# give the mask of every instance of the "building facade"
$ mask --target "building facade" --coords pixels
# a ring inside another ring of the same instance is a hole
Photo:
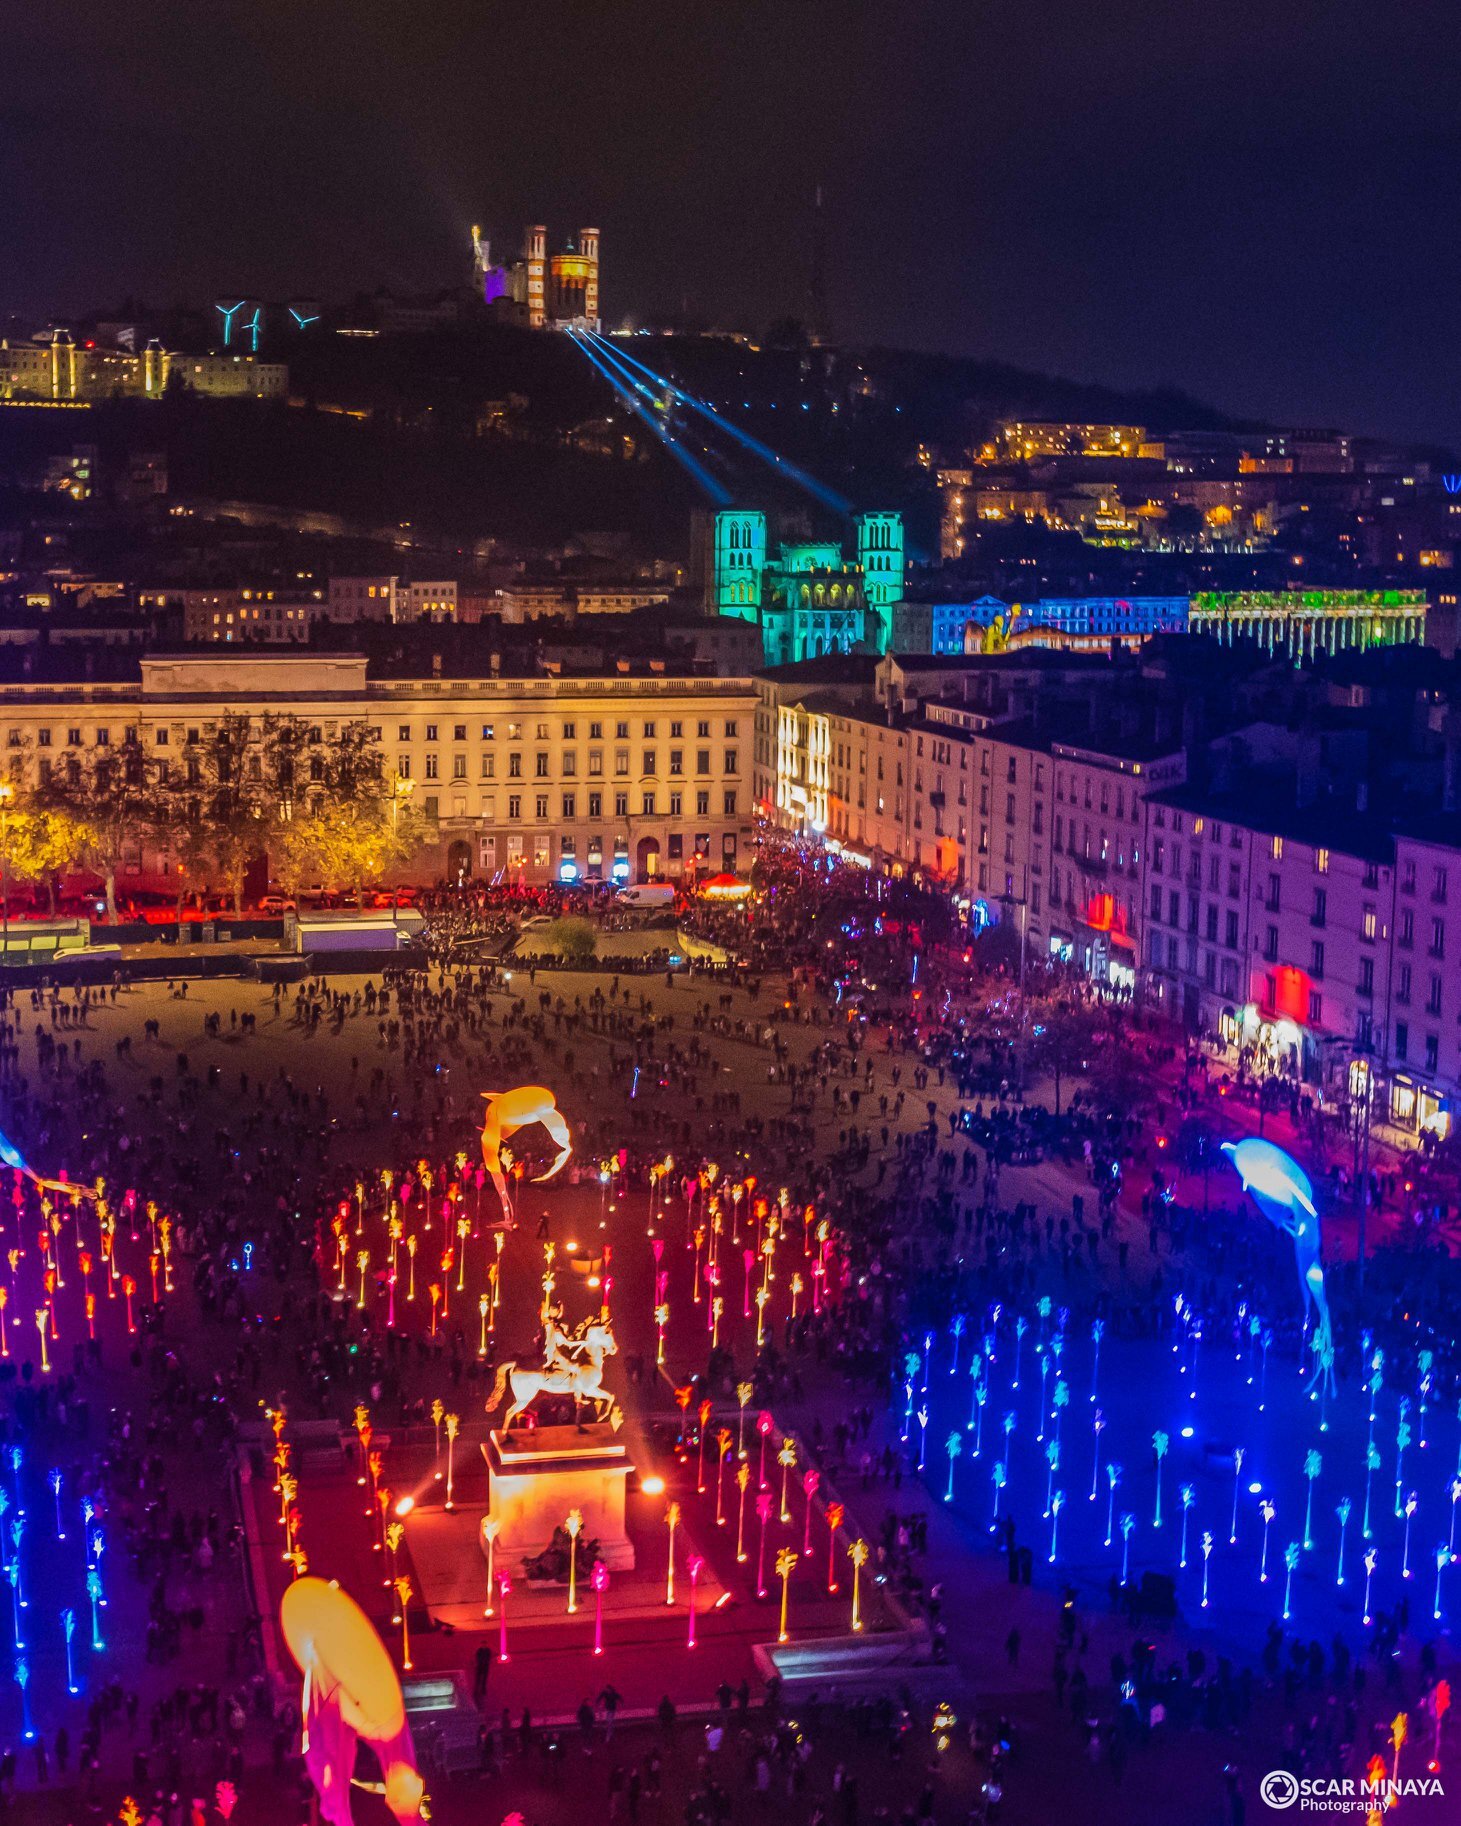
[[[521,256],[500,267],[492,263],[489,243],[477,227],[472,228],[472,258],[474,285],[486,305],[506,310],[531,329],[578,327],[598,331],[601,326],[600,287],[600,229],[586,226],[560,251],[549,255],[547,225],[533,224],[524,230]]]
[[[1191,632],[1209,634],[1229,644],[1240,638],[1252,638],[1270,651],[1288,650],[1301,662],[1322,651],[1366,650],[1373,646],[1425,642],[1428,598],[1424,590],[1319,590],[1200,592],[1193,595],[1187,624]]]
[[[397,608],[400,579],[392,574],[368,577],[330,576],[327,587],[326,612],[330,621],[338,623],[373,622],[392,622],[398,619]]]
[[[762,629],[764,663],[777,667],[827,655],[888,651],[893,629],[894,607],[903,597],[905,568],[903,523],[897,513],[875,512],[855,516],[855,542],[851,554],[835,541],[782,542],[774,559],[768,553],[766,515],[758,510],[725,509],[712,516],[704,544],[706,612],[756,621]]]
[[[951,892],[975,929],[1001,924],[1018,935],[1025,955],[1072,965],[1105,991],[1136,996],[1183,1030],[1221,1042],[1254,1069],[1343,1107],[1369,1084],[1378,1116],[1403,1134],[1445,1133],[1461,1095],[1461,812],[1410,813],[1405,802],[1373,803],[1365,776],[1347,772],[1344,754],[1358,732],[1349,703],[1315,747],[1280,723],[1252,722],[1190,749],[1176,720],[1132,714],[1124,732],[1067,729],[1082,692],[1110,693],[1109,660],[1099,681],[1046,655],[1043,676],[1008,654],[970,666],[889,656],[877,666],[875,684],[801,667],[761,676],[755,757],[757,806],[769,819],[880,871],[914,876]],[[1191,754],[1200,755],[1203,779],[1187,783]]]
[[[225,644],[305,644],[309,639],[312,621],[323,605],[319,593],[277,591],[271,588],[245,588],[229,590],[187,589],[176,593],[182,612],[183,635],[186,641]]]
[[[137,684],[0,684],[0,714],[11,777],[22,781],[82,750],[139,743],[146,752],[185,759],[188,747],[209,738],[223,718],[241,711],[294,716],[325,737],[347,722],[364,721],[374,733],[387,776],[409,782],[412,801],[436,827],[437,844],[406,870],[407,877],[474,876],[532,883],[691,879],[748,865],[752,829],[749,752],[758,700],[753,680],[669,675],[455,679],[372,679],[363,656],[259,654],[234,658],[216,654],[143,658]],[[139,877],[165,873],[167,860],[138,849],[128,865]]]
[[[167,350],[152,342],[141,353],[119,348],[78,346],[68,331],[56,331],[47,340],[12,343],[0,340],[0,398],[18,401],[87,402],[121,397],[161,399],[169,384],[212,398],[287,398],[288,369],[286,364],[260,361],[251,354],[191,354]]]

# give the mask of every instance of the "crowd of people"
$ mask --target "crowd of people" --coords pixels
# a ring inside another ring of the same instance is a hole
[[[419,1410],[424,1373],[470,1382],[484,1367],[460,1324],[427,1341],[378,1330],[331,1296],[322,1268],[332,1205],[348,1176],[471,1145],[483,1086],[543,1078],[579,1124],[573,1175],[614,1154],[623,1185],[643,1189],[663,1156],[747,1163],[766,1184],[790,1183],[833,1222],[842,1271],[840,1297],[778,1329],[752,1365],[708,1352],[702,1378],[716,1392],[749,1375],[759,1402],[804,1413],[814,1458],[861,1496],[891,1498],[885,1517],[867,1519],[883,1575],[941,1643],[940,1580],[908,1498],[910,1465],[873,1431],[901,1356],[927,1325],[1054,1288],[1078,1320],[1102,1316],[1115,1338],[1159,1332],[1173,1263],[1189,1295],[1223,1309],[1234,1286],[1284,1272],[1275,1241],[1217,1200],[1201,1211],[1181,1197],[1156,1110],[1079,1096],[1056,1115],[1033,1086],[1000,1081],[972,1101],[937,1038],[979,977],[932,901],[790,849],[766,854],[752,909],[695,904],[682,917],[737,962],[675,975],[671,994],[602,958],[587,977],[536,976],[506,955],[463,955],[464,939],[511,939],[525,915],[576,910],[574,895],[478,888],[423,897],[431,962],[349,979],[223,989],[221,1006],[192,1007],[184,980],[160,988],[31,986],[3,991],[0,1054],[6,1132],[70,1179],[130,1185],[175,1214],[181,1296],[139,1306],[139,1333],[123,1360],[78,1341],[66,1379],[33,1396],[30,1377],[11,1380],[6,1427],[55,1453],[109,1504],[132,1567],[141,1669],[88,1698],[76,1743],[43,1729],[36,1771],[55,1781],[73,1764],[93,1799],[121,1759],[131,1785],[161,1798],[242,1774],[248,1756],[288,1763],[297,1714],[264,1678],[259,1636],[242,1603],[237,1525],[218,1494],[241,1416],[284,1391],[307,1412],[344,1419],[359,1398],[405,1423]],[[1365,1663],[1307,1646],[1257,1643],[1249,1663],[1156,1654],[1143,1639],[1105,1670],[1095,1668],[1075,1605],[1052,1612],[1058,1706],[1080,1745],[1119,1776],[1159,1710],[1169,1729],[1235,1729],[1269,1693],[1296,1768],[1337,1768],[1356,1737]],[[1367,1327],[1404,1363],[1431,1337],[1455,1336],[1459,1290],[1445,1263],[1373,1265]],[[762,1794],[795,1774],[785,1721],[727,1723],[747,1788]],[[1403,1617],[1388,1617],[1373,1639],[1384,1686],[1420,1695],[1435,1668]],[[1076,1187],[1065,1206],[1006,1185],[1032,1158],[1064,1161]],[[1011,1726],[982,1717],[982,1803],[995,1816]],[[1154,1088],[1174,1061],[1172,1041],[1122,1019]],[[1341,1359],[1358,1361],[1358,1332],[1343,1267],[1332,1274]],[[726,1817],[719,1776],[694,1789],[695,1819]],[[813,1804],[848,1826],[858,1818],[845,1781]],[[626,1768],[613,1813],[639,1806]],[[891,1744],[907,1726],[895,1717],[872,1734]],[[328,1042],[340,1066],[326,1071],[316,1049]]]

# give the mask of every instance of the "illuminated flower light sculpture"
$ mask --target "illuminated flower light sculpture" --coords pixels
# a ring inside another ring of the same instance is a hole
[[[29,1179],[41,1190],[51,1190],[79,1200],[85,1198],[95,1200],[97,1195],[93,1190],[62,1179],[54,1180],[43,1177],[34,1170],[8,1138],[0,1133],[0,1163]]]
[[[514,1212],[506,1171],[511,1159],[504,1156],[504,1143],[518,1130],[540,1123],[559,1149],[552,1166],[536,1177],[536,1184],[554,1178],[572,1155],[572,1138],[567,1122],[557,1108],[553,1091],[541,1086],[521,1086],[507,1092],[483,1093],[487,1108],[480,1139],[484,1164],[498,1194],[506,1230],[513,1228]]]
[[[1307,1320],[1312,1310],[1315,1324],[1316,1370],[1310,1384],[1311,1391],[1322,1377],[1330,1394],[1334,1394],[1333,1337],[1321,1260],[1321,1229],[1310,1180],[1290,1155],[1270,1142],[1250,1137],[1235,1143],[1224,1143],[1222,1149],[1238,1172],[1244,1188],[1266,1218],[1293,1241]]]
[[[307,1769],[319,1799],[321,1816],[332,1826],[351,1826],[350,1795],[357,1737],[365,1739],[379,1759],[384,1781],[373,1788],[400,1822],[422,1818],[423,1784],[417,1769],[398,1677],[383,1643],[365,1614],[341,1589],[311,1576],[289,1584],[281,1601],[280,1620],[284,1638],[304,1677],[302,1748]]]

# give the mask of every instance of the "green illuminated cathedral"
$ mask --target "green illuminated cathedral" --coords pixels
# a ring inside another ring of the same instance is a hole
[[[852,558],[834,541],[781,542],[774,560],[768,556],[767,515],[759,510],[725,509],[713,515],[708,543],[707,608],[713,613],[760,623],[766,664],[777,665],[832,653],[885,652],[889,643],[893,605],[902,598],[904,578],[904,532],[901,514],[871,511],[855,517],[856,553]]]

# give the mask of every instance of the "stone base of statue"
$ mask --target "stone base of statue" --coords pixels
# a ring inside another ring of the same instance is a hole
[[[626,1481],[634,1468],[619,1434],[608,1422],[579,1428],[569,1425],[491,1431],[482,1449],[488,1470],[488,1514],[501,1525],[495,1548],[498,1565],[542,1552],[573,1508],[583,1513],[583,1540],[598,1541],[598,1555],[611,1572],[632,1571],[636,1556],[625,1526]],[[485,1557],[488,1543],[479,1535],[479,1543]]]

